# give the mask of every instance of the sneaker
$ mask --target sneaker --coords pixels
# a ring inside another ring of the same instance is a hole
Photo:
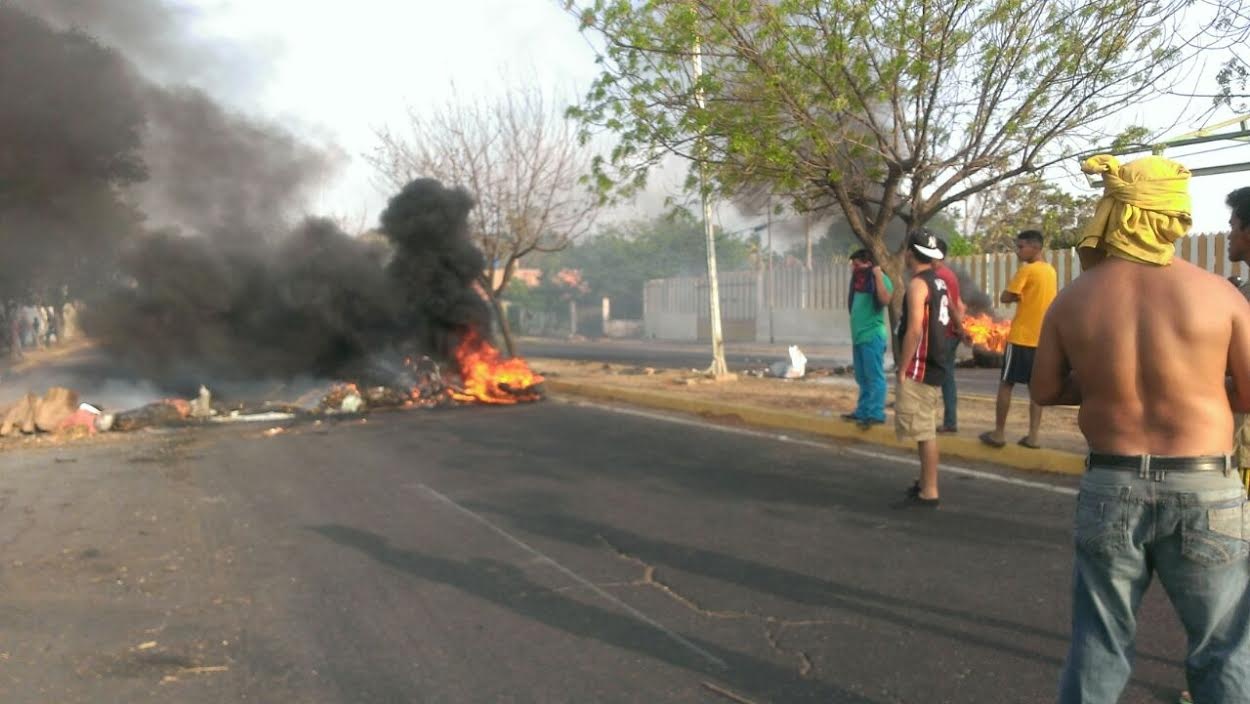
[[[856,414],[852,413],[841,414],[842,419],[849,422],[861,422],[861,419]]]
[[[914,495],[909,492],[906,498],[901,502],[892,507],[897,509],[918,508],[935,509],[939,507],[941,499],[937,498],[930,499],[921,497],[918,492]]]
[[[956,426],[943,425],[937,428],[936,431],[939,434],[956,434],[958,431]]]

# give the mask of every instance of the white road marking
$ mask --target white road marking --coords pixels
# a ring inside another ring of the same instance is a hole
[[[1037,489],[1065,495],[1078,495],[1078,490],[1074,488],[1004,476],[993,473],[942,463],[940,467],[940,472],[962,475]],[[920,464],[919,459],[850,447],[842,448],[846,452],[874,458],[898,462],[916,466]]]
[[[734,434],[769,439],[819,449],[834,450],[911,466],[919,466],[918,458],[883,452],[861,449],[857,447],[790,437],[780,433],[732,427],[678,416],[577,400],[576,404],[592,407],[606,411]],[[1043,482],[1021,479],[949,464],[943,462],[940,466],[941,472],[967,476],[1066,495],[1078,495],[1077,489]]]
[[[574,581],[643,623],[659,631],[678,644],[700,656],[719,669],[728,670],[728,665],[721,659],[712,654],[601,588],[482,516],[470,510],[425,484],[419,484],[418,487],[427,494],[487,528],[534,558],[536,562],[545,563]]]

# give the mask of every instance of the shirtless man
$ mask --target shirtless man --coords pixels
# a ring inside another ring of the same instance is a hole
[[[1154,572],[1168,593],[1188,634],[1187,681],[1196,702],[1250,702],[1250,510],[1232,458],[1233,410],[1250,411],[1250,304],[1222,278],[1173,258],[1173,241],[1189,229],[1188,169],[1160,157],[1147,157],[1121,167],[1110,157],[1095,157],[1086,162],[1086,170],[1103,173],[1108,191],[1079,249],[1084,273],[1062,291],[1046,315],[1034,364],[1031,393],[1036,403],[1080,405],[1079,424],[1091,451],[1077,502],[1072,641],[1061,681],[1059,702],[1115,704],[1130,676],[1137,609]]]

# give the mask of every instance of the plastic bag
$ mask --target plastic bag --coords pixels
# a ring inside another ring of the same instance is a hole
[[[789,362],[777,362],[770,366],[770,370],[773,376],[781,378],[792,379],[801,378],[805,376],[807,358],[795,344],[788,347]]]

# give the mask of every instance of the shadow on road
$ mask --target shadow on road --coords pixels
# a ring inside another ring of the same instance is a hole
[[[530,579],[515,565],[488,559],[453,560],[395,547],[384,536],[342,525],[330,524],[307,528],[340,545],[357,550],[383,565],[418,578],[451,586],[521,615],[578,637],[590,639],[652,658],[696,673],[711,680],[718,680],[737,690],[780,702],[814,702],[848,704],[874,704],[875,700],[821,682],[801,679],[798,672],[694,638],[687,639],[727,663],[729,669],[723,671],[658,630],[629,616],[569,599]]]
[[[1022,647],[1007,639],[996,639],[968,632],[968,627],[983,627],[1018,635],[1056,641],[1059,649],[1066,650],[1069,634],[976,612],[945,607],[931,601],[908,599],[704,549],[646,537],[620,528],[542,509],[527,513],[480,502],[466,502],[465,506],[476,512],[502,517],[526,533],[590,548],[607,548],[653,566],[663,565],[675,570],[733,584],[761,593],[773,595],[796,603],[845,611],[998,652],[1007,653],[1058,669],[1063,663],[1062,657]],[[1155,661],[1171,666],[1178,665],[1174,659],[1138,652],[1137,659]],[[924,620],[934,616],[957,621],[959,625],[947,626]],[[1151,683],[1136,679],[1136,684],[1151,689]],[[1170,689],[1159,693],[1170,695]]]

